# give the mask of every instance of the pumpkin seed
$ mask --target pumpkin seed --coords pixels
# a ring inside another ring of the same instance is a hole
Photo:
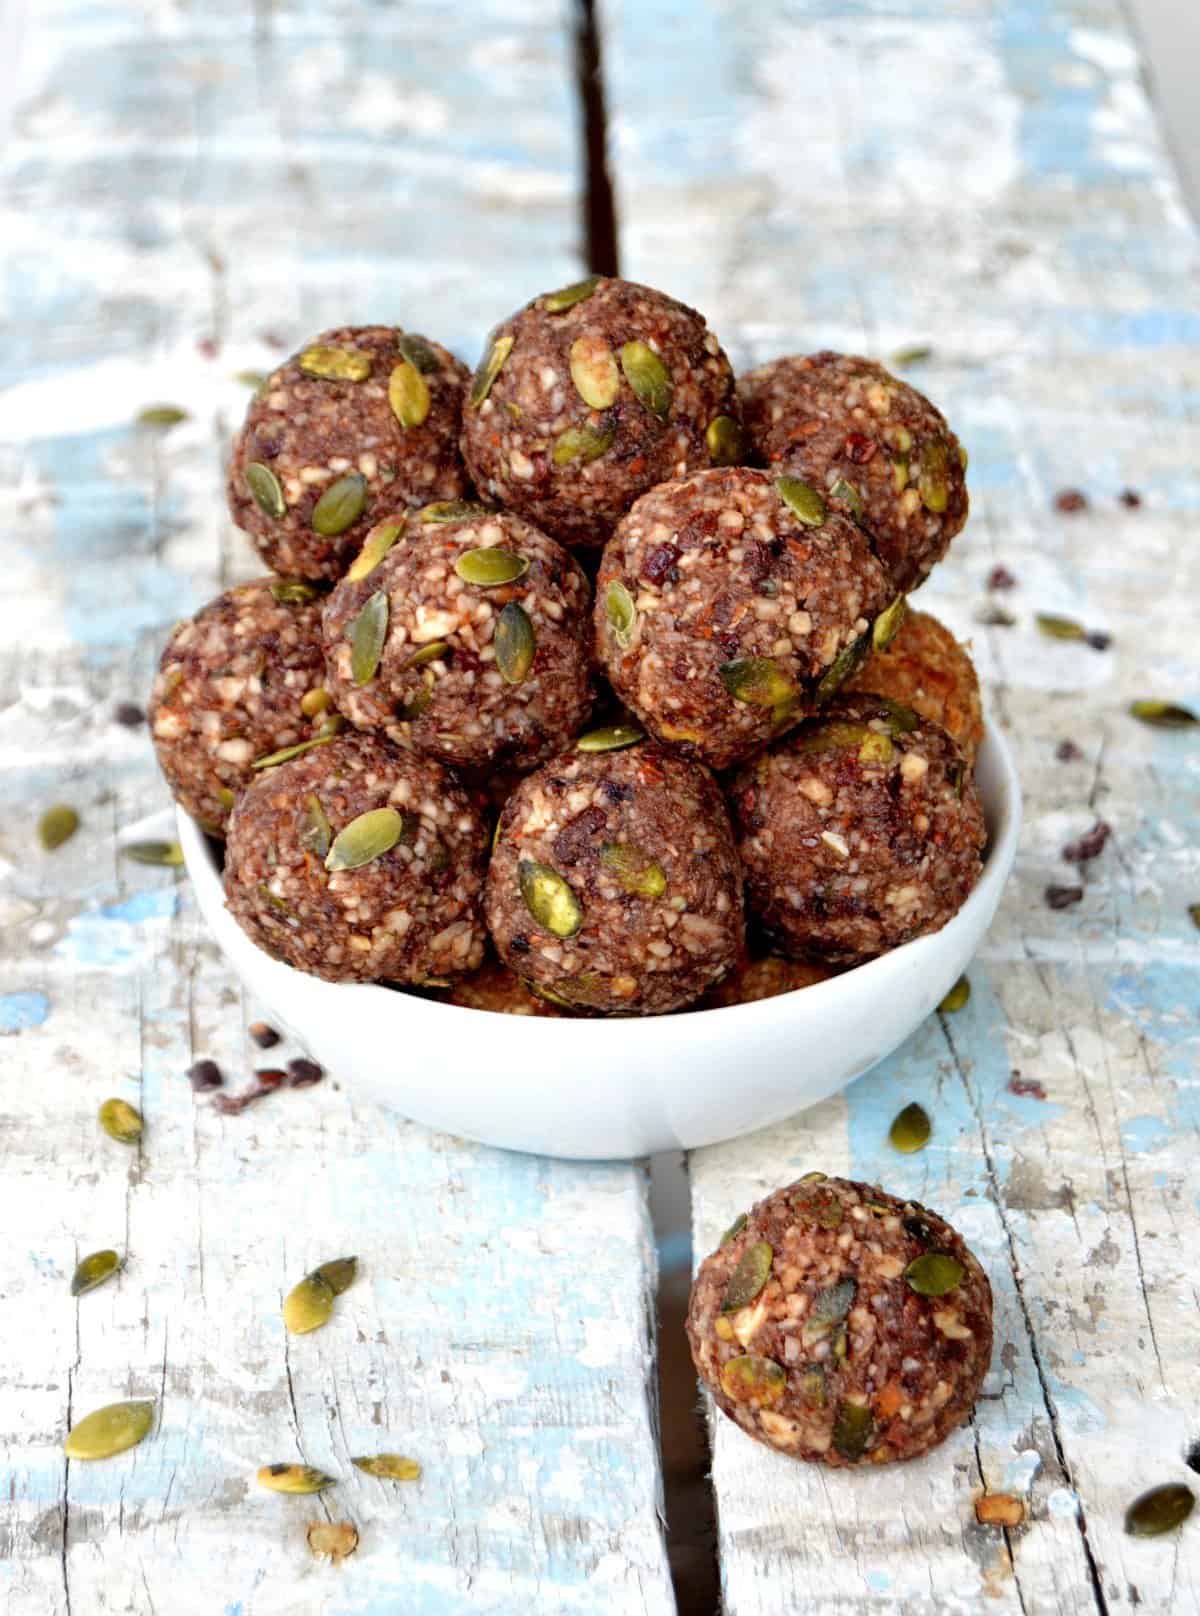
[[[332,836],[332,828],[316,793],[307,795],[301,820],[299,843],[304,850],[323,860],[329,852]]]
[[[942,1252],[928,1251],[913,1260],[904,1271],[904,1277],[910,1289],[919,1295],[930,1297],[941,1297],[956,1289],[963,1279],[965,1272],[963,1265],[950,1255]]]
[[[587,753],[602,753],[626,748],[637,743],[645,738],[645,732],[636,726],[627,724],[619,724],[596,729],[580,736],[575,743],[575,749]]]
[[[608,424],[588,422],[565,429],[556,440],[552,455],[555,466],[563,466],[579,460],[585,464],[595,460],[609,448],[615,436],[615,427]]]
[[[351,1458],[354,1466],[366,1473],[377,1477],[402,1481],[410,1481],[418,1479],[421,1473],[421,1465],[414,1459],[397,1454],[386,1453],[377,1455]]]
[[[359,1542],[358,1530],[349,1522],[313,1522],[307,1528],[306,1539],[311,1552],[318,1557],[327,1558],[337,1564],[355,1552]]]
[[[809,722],[791,738],[790,744],[793,750],[804,753],[817,753],[835,750],[860,749],[874,736],[879,733],[865,724],[841,720],[827,720],[818,722]]]
[[[368,811],[358,816],[342,829],[332,843],[325,861],[325,868],[331,872],[361,868],[390,851],[401,839],[404,827],[402,815],[394,808],[384,807]]]
[[[251,765],[252,769],[257,770],[275,766],[300,756],[319,746],[327,744],[334,739],[344,726],[344,719],[338,714],[334,714],[326,721],[318,735],[306,741],[294,744],[255,760]]]
[[[859,746],[858,759],[862,766],[887,765],[892,761],[895,749],[889,735],[869,730]]]
[[[260,1485],[270,1490],[292,1494],[313,1494],[333,1485],[336,1479],[311,1466],[296,1464],[276,1463],[260,1468],[256,1474],[256,1479]]]
[[[532,666],[536,651],[536,636],[532,622],[523,607],[516,602],[509,602],[502,610],[496,622],[493,639],[497,667],[507,684],[519,684],[526,678]]]
[[[970,980],[962,974],[940,1002],[937,1009],[943,1013],[951,1013],[959,1010],[965,1006],[970,998],[971,991]]]
[[[815,1183],[824,1181],[828,1175],[819,1170],[812,1170],[802,1175],[797,1182],[799,1184]]]
[[[105,1249],[90,1254],[79,1261],[75,1269],[70,1285],[71,1296],[79,1296],[98,1287],[118,1272],[121,1266],[121,1259],[115,1250]]]
[[[795,696],[797,692],[794,684],[775,659],[763,657],[744,657],[722,664],[717,671],[730,697],[740,702],[756,706],[775,707]]]
[[[331,706],[332,699],[328,691],[321,687],[314,687],[305,693],[300,702],[300,709],[303,715],[310,718],[317,717]]]
[[[399,672],[410,670],[435,661],[444,656],[451,649],[448,641],[436,640],[427,643],[411,653],[400,665]]]
[[[654,861],[639,847],[630,844],[608,843],[601,847],[600,862],[615,873],[625,891],[633,895],[649,898],[659,898],[666,891],[667,879],[661,865]]]
[[[818,1191],[814,1194],[793,1202],[795,1212],[805,1220],[814,1222],[821,1228],[832,1229],[840,1226],[844,1217],[844,1211],[841,1200],[830,1190]]]
[[[222,808],[226,810],[232,810],[235,804],[236,799],[235,794],[232,789],[225,787],[218,787],[216,794],[219,802]],[[180,852],[182,856],[182,848]]]
[[[818,701],[824,701],[834,694],[840,687],[865,661],[871,647],[871,631],[864,634],[841,650],[818,684],[816,694]]]
[[[616,357],[602,338],[594,335],[581,335],[572,343],[569,353],[569,367],[572,380],[579,395],[589,407],[600,411],[613,405],[619,391],[620,377]]]
[[[282,1305],[282,1314],[286,1329],[291,1333],[298,1334],[308,1333],[326,1324],[332,1315],[334,1303],[334,1293],[331,1286],[323,1279],[310,1273],[289,1292]]]
[[[534,919],[553,935],[561,939],[573,937],[579,930],[583,921],[584,911],[575,893],[567,881],[551,867],[531,859],[521,859],[518,864],[518,884],[523,901]]]
[[[401,721],[410,722],[419,717],[430,705],[436,680],[431,669],[425,669],[422,685],[414,696],[398,708],[398,716]]]
[[[793,515],[805,526],[822,527],[826,519],[827,508],[819,493],[807,483],[791,475],[777,477],[776,486],[778,494]]]
[[[346,573],[347,582],[356,582],[366,578],[379,564],[392,548],[403,529],[403,522],[397,521],[380,524],[369,533],[358,555]]]
[[[396,344],[399,351],[408,362],[421,374],[431,374],[439,369],[441,362],[436,352],[430,343],[419,334],[402,332],[396,334]]]
[[[921,721],[918,715],[910,708],[887,697],[875,697],[878,704],[884,708],[889,734],[897,735],[914,732],[919,726]]]
[[[831,499],[840,501],[848,507],[856,521],[861,520],[864,513],[864,502],[861,494],[857,487],[846,479],[839,477],[828,492]]]
[[[499,548],[476,548],[464,552],[457,558],[454,569],[458,577],[469,584],[481,587],[491,587],[512,582],[524,576],[530,564],[527,558]]]
[[[919,459],[920,467],[917,486],[923,504],[931,513],[940,514],[948,508],[949,486],[947,473],[948,453],[946,444],[939,440],[928,440],[922,446]]]
[[[721,1313],[736,1312],[754,1300],[764,1288],[770,1274],[774,1253],[771,1244],[766,1241],[758,1241],[749,1245],[743,1253],[727,1285],[721,1305]]]
[[[1039,631],[1047,637],[1067,641],[1087,640],[1087,630],[1077,622],[1069,618],[1048,614],[1038,613],[1035,619]]]
[[[177,841],[159,841],[154,840],[128,843],[121,846],[119,853],[135,862],[146,865],[166,867],[178,867],[183,865],[184,859],[181,844]]]
[[[840,1404],[834,1423],[832,1438],[834,1448],[844,1458],[854,1461],[862,1457],[873,1439],[875,1431],[874,1419],[869,1407],[845,1401]]]
[[[914,1153],[925,1147],[931,1135],[931,1123],[928,1115],[920,1104],[913,1102],[901,1110],[892,1122],[889,1132],[889,1141],[893,1148],[903,1153]]]
[[[357,1276],[358,1257],[351,1256],[332,1260],[318,1266],[310,1277],[319,1279],[329,1285],[335,1296],[344,1293],[354,1282]]]
[[[68,805],[58,804],[49,808],[41,815],[38,825],[37,834],[42,847],[47,851],[55,850],[71,838],[79,827],[80,821],[77,811]]]
[[[493,508],[483,504],[462,500],[450,500],[430,503],[422,508],[420,512],[421,523],[438,524],[485,516],[493,513]]]
[[[189,412],[181,407],[170,405],[157,405],[144,408],[137,414],[136,421],[139,426],[155,428],[168,429],[189,419]]]
[[[1185,728],[1200,724],[1200,718],[1187,707],[1159,700],[1143,699],[1132,702],[1129,709],[1132,716],[1153,727],[1170,728]]]
[[[296,361],[299,369],[308,375],[321,379],[357,382],[365,381],[371,375],[372,361],[369,355],[358,350],[338,346],[317,344],[303,350]]]
[[[811,1409],[820,1409],[826,1407],[828,1402],[828,1394],[826,1374],[821,1365],[811,1365],[799,1372],[797,1379],[797,1389],[800,1399],[805,1406]]]
[[[718,415],[706,427],[706,443],[711,464],[718,466],[732,466],[741,464],[747,456],[745,436],[739,422],[727,415]]]
[[[380,590],[370,596],[357,615],[350,629],[351,659],[351,673],[354,684],[360,688],[370,682],[376,675],[386,639],[389,619],[389,598],[386,591]]]
[[[850,1277],[816,1293],[806,1322],[813,1326],[826,1328],[845,1320],[855,1300],[857,1289],[856,1281]]]
[[[1128,1507],[1125,1516],[1125,1529],[1128,1534],[1140,1537],[1157,1536],[1176,1529],[1191,1515],[1195,1504],[1195,1498],[1190,1487],[1182,1483],[1170,1483],[1153,1488],[1142,1494]]]
[[[365,509],[367,498],[367,480],[360,472],[354,472],[341,477],[327,488],[317,501],[312,511],[310,521],[313,530],[325,538],[341,535],[357,521]]]
[[[748,1214],[742,1212],[733,1222],[722,1235],[719,1241],[719,1246],[723,1246],[728,1243],[738,1235],[746,1225],[748,1221]]]
[[[405,357],[393,367],[389,380],[388,391],[389,404],[396,419],[403,428],[419,427],[428,419],[431,406],[431,397],[428,385],[420,370]]]
[[[1200,930],[1200,903],[1188,905],[1188,913],[1193,925]]]
[[[469,406],[478,408],[486,399],[513,347],[515,339],[512,335],[505,335],[495,340],[480,363],[473,377],[469,395]]]
[[[902,368],[923,363],[931,358],[933,350],[929,345],[918,344],[908,347],[899,349],[891,355],[890,364],[896,368]]]
[[[607,587],[605,598],[605,611],[614,639],[622,649],[627,648],[631,640],[637,618],[637,613],[633,598],[623,583],[614,579]]]
[[[319,598],[321,592],[315,584],[302,579],[276,579],[270,583],[270,593],[277,604],[307,604]]]
[[[233,373],[233,379],[239,383],[256,391],[262,390],[269,379],[268,373],[253,369],[244,369]]]
[[[285,516],[287,508],[282,487],[274,472],[266,465],[260,462],[251,462],[245,466],[244,481],[251,496],[260,509],[268,516],[279,520]]]
[[[632,390],[644,408],[660,420],[665,421],[669,414],[673,393],[673,384],[669,370],[656,352],[645,342],[634,340],[624,344],[620,351],[621,368]]]
[[[143,1119],[138,1110],[120,1098],[111,1098],[102,1103],[98,1112],[98,1120],[104,1132],[113,1139],[124,1144],[136,1144],[142,1136],[144,1129]]]
[[[601,277],[594,275],[543,296],[541,300],[541,306],[546,313],[558,314],[590,298],[599,283]]]
[[[68,1458],[91,1460],[108,1458],[131,1448],[140,1443],[151,1430],[156,1405],[150,1400],[134,1400],[108,1405],[92,1412],[72,1427],[63,1444],[64,1452]]]
[[[871,633],[873,650],[885,651],[895,639],[905,619],[907,608],[906,596],[898,595],[888,607],[873,620]]]
[[[746,1354],[731,1359],[724,1364],[721,1371],[721,1386],[726,1395],[734,1402],[765,1406],[777,1403],[785,1392],[787,1378],[783,1367],[771,1359],[752,1354]]]

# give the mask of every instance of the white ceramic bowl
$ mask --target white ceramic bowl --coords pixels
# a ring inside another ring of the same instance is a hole
[[[890,1054],[933,1009],[966,967],[991,922],[1013,863],[1020,825],[1020,792],[1010,749],[990,724],[976,768],[990,836],[982,879],[956,916],[943,929],[824,983],[759,1002],[644,1019],[580,1020],[507,1016],[439,1003],[373,985],[333,984],[271,959],[246,936],[224,907],[221,877],[209,842],[187,815],[179,813],[179,836],[199,906],[223,951],[248,988],[311,1053],[349,1087],[426,1125],[500,1147],[572,1158],[630,1157],[724,1140],[779,1121],[841,1089]]]

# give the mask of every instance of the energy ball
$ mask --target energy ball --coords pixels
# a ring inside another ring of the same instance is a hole
[[[873,621],[892,601],[887,578],[859,529],[798,479],[745,468],[711,469],[654,489],[636,502],[606,547],[598,576],[595,612],[597,653],[618,695],[658,739],[720,770],[737,762],[810,712],[831,694],[868,650]]]
[[[971,658],[949,630],[930,614],[909,610],[890,645],[875,654],[845,682],[843,692],[864,691],[887,696],[940,725],[954,738],[972,768],[984,735],[979,681]]]
[[[450,1003],[462,1007],[509,1015],[558,1019],[564,1013],[548,1001],[533,993],[513,971],[495,959],[488,959],[477,971],[456,979],[447,997]]]
[[[368,529],[381,515],[463,496],[468,483],[457,444],[467,369],[440,344],[389,326],[342,327],[321,334],[269,376],[249,406],[244,425],[235,440],[228,479],[228,502],[233,519],[250,537],[266,564],[277,573],[330,581],[342,576]]]
[[[964,474],[967,456],[939,410],[922,394],[869,359],[823,351],[814,355],[782,357],[740,378],[738,389],[745,429],[757,455],[768,467],[792,471],[815,486],[835,507],[861,523],[891,577],[894,590],[905,593],[920,585],[967,520],[968,500]]]
[[[992,1296],[988,1278],[960,1235],[936,1213],[870,1185],[813,1173],[763,1199],[735,1223],[697,1272],[689,1303],[687,1330],[696,1369],[720,1409],[754,1439],[797,1459],[838,1467],[913,1459],[935,1447],[969,1417],[989,1366],[992,1348]]]
[[[522,781],[501,814],[487,882],[486,916],[498,954],[519,975],[565,1007],[628,1015],[660,1014],[693,1002],[739,960],[743,944],[741,880],[725,805],[713,779],[705,769],[643,741],[616,751],[576,750],[556,758]]]
[[[747,906],[781,953],[842,966],[856,964],[942,927],[957,911],[979,878],[986,829],[977,790],[961,751],[943,729],[889,698],[860,693],[838,698],[738,774],[730,795],[746,882]]]
[[[252,940],[275,958],[326,980],[426,984],[477,968],[484,956],[485,932],[480,911],[487,843],[483,821],[451,774],[434,761],[395,748],[382,739],[350,733],[263,774],[240,797],[230,823],[224,876],[227,907]]]
[[[237,794],[255,777],[254,764],[278,751],[312,741],[330,721],[332,702],[326,690],[321,641],[321,600],[313,586],[296,580],[262,579],[231,589],[175,628],[162,654],[149,705],[148,719],[160,767],[177,802],[210,833],[223,834]]]
[[[705,995],[704,1008],[713,1008],[759,1001],[806,988],[831,978],[835,973],[826,967],[805,961],[795,961],[776,955],[747,962],[733,971]]]
[[[495,328],[464,407],[462,450],[477,487],[568,545],[602,546],[618,517],[649,487],[741,452],[732,371],[724,352],[699,313],[657,291],[624,280],[596,277],[538,298]]]
[[[371,530],[362,552],[329,598],[323,618],[328,683],[341,710],[355,727],[382,731],[394,742],[461,766],[529,769],[566,746],[582,726],[591,705],[589,587],[581,568],[565,549],[517,516],[454,502],[386,521]]]

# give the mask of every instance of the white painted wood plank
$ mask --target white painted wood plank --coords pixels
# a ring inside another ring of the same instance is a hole
[[[1185,907],[1200,898],[1200,754],[1194,739],[1144,730],[1124,714],[1131,697],[1200,698],[1193,612],[1200,579],[1194,536],[1200,457],[1196,238],[1181,210],[1121,14],[1110,0],[961,0],[890,7],[830,0],[756,6],[605,0],[606,52],[625,272],[699,303],[739,363],[827,346],[879,354],[924,341],[935,356],[911,377],[943,404],[971,451],[972,523],[920,600],[973,641],[994,709],[1018,747],[1028,816],[1016,877],[979,961],[968,1010],[930,1023],[877,1072],[793,1124],[692,1157],[696,1251],[703,1256],[739,1208],[810,1167],[850,1173],[926,1199],[961,1226],[991,1272],[997,1300],[996,1362],[973,1426],[923,1462],[870,1475],[818,1474],[762,1450],[718,1417],[713,1462],[725,1598],[731,1616],[772,1613],[1193,1611],[1200,1608],[1200,1532],[1140,1543],[1122,1533],[1123,1508],[1146,1485],[1192,1477],[1184,1455],[1200,1435],[1197,1293],[1195,938]],[[1098,816],[1115,827],[1078,908],[1051,913],[1042,887],[1075,879],[1059,850]],[[902,1159],[885,1144],[891,1116],[915,1098],[937,1119],[935,1141],[922,1156]],[[1027,1497],[1031,1523],[1008,1535],[976,1525],[972,1501],[984,1485]],[[1110,653],[1043,641],[1032,622],[1037,610],[1064,613],[1115,637]],[[1018,574],[1013,628],[984,628],[975,620],[997,561]],[[1087,489],[1093,511],[1069,518],[1051,508],[1060,487]],[[1045,1102],[1011,1091],[1012,1071],[1045,1087]],[[1142,492],[1144,508],[1128,512],[1115,497],[1128,484]],[[1063,738],[1082,747],[1080,762],[1055,760]]]
[[[564,18],[543,0],[493,0],[482,7],[269,4],[53,0],[29,12],[0,189],[7,276],[0,312],[0,495],[5,643],[0,665],[0,1019],[6,1077],[0,1127],[9,1254],[0,1271],[0,1445],[9,1485],[0,1538],[0,1600],[7,1616],[176,1611],[185,1616],[347,1616],[365,1612],[673,1611],[661,1531],[650,1313],[655,1267],[642,1169],[510,1157],[409,1126],[338,1085],[277,1094],[235,1119],[193,1098],[183,1072],[198,1055],[213,1056],[233,1078],[295,1052],[253,1050],[243,1029],[255,1015],[201,930],[184,880],[117,860],[116,836],[168,824],[146,736],[110,722],[115,700],[142,696],[169,622],[256,566],[222,511],[221,456],[248,394],[233,372],[270,366],[280,347],[344,318],[397,320],[435,334],[472,360],[491,321],[534,291],[577,274],[574,113]],[[128,1394],[156,1397],[161,1420],[141,1448],[102,1465],[64,1464],[60,1443],[70,1418]],[[353,1250],[363,1273],[323,1332],[289,1340],[278,1316],[282,1293],[315,1263]],[[303,1458],[340,1478],[321,1500],[272,1496],[252,1484],[259,1464]],[[95,1107],[114,1092],[141,1104],[149,1126],[143,1150],[129,1154],[99,1134]],[[129,1254],[121,1279],[74,1303],[66,1287],[77,1256],[110,1243]],[[362,1547],[340,1570],[311,1559],[304,1526],[326,1516],[356,1523]],[[388,1485],[353,1470],[349,1456],[389,1449],[413,1454],[426,1468],[418,1485]],[[37,814],[55,799],[77,805],[84,828],[53,857],[36,850]],[[187,406],[192,418],[162,439],[130,430],[137,409],[164,400]],[[450,1048],[433,1082],[455,1081]]]

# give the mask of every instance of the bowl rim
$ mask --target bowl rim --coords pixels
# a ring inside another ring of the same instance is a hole
[[[402,992],[381,983],[331,982],[304,972],[270,955],[248,936],[225,907],[223,883],[206,835],[180,805],[175,810],[185,865],[203,913],[202,887],[215,888],[219,920],[204,915],[210,930],[224,949],[223,930],[232,926],[242,946],[253,951],[297,993],[315,982],[346,997],[346,1012],[354,1011],[349,995],[384,996],[407,1014],[469,1017],[477,1029],[479,1015],[547,1042],[569,1036],[564,1032],[586,1024],[590,1034],[613,1043],[629,1040],[632,1028],[645,1041],[667,1028],[670,1038],[680,1038],[706,1027],[716,1032],[713,1016],[723,1016],[721,1027],[747,1035],[796,1010],[797,1000],[812,1008],[836,1009],[839,999],[858,1001],[896,972],[917,969],[928,955],[930,965],[960,933],[969,932],[981,910],[988,910],[988,925],[1014,863],[1022,818],[1022,797],[1012,747],[986,711],[984,737],[976,759],[976,773],[987,775],[991,788],[982,793],[989,834],[980,878],[958,911],[942,928],[815,984],[754,1001],[707,1007],[691,1006],[674,1012],[649,1016],[603,1017],[554,1017],[516,1016]]]

